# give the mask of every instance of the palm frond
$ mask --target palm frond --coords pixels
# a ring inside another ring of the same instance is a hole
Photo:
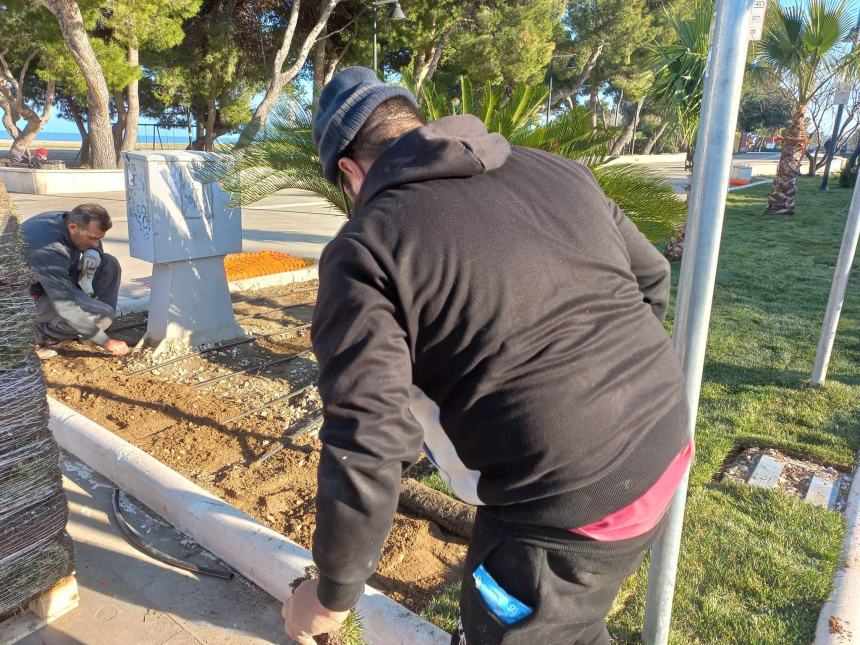
[[[503,92],[501,88],[486,87],[476,94],[467,78],[461,81],[460,112],[475,114],[483,119],[489,130],[503,134],[512,144],[542,149],[589,166],[607,195],[616,202],[653,242],[664,241],[683,221],[685,207],[677,200],[670,183],[638,165],[604,165],[608,143],[618,135],[616,129],[591,126],[587,108],[579,107],[559,115],[547,125],[533,125],[532,118],[545,100],[547,92],[542,86],[516,88],[502,105]],[[342,193],[338,188],[324,179],[317,149],[312,140],[312,118],[310,109],[290,100],[278,106],[270,117],[265,138],[260,134],[253,144],[241,150],[222,149],[212,154],[195,174],[204,182],[218,182],[231,196],[235,206],[247,206],[286,188],[307,190],[323,198],[342,211],[346,211]],[[429,83],[415,92],[421,97],[421,109],[430,120],[459,112],[452,101]]]
[[[601,165],[591,170],[606,195],[614,201],[652,243],[665,242],[686,218],[686,206],[678,197],[670,184],[650,170],[640,165],[628,164]]]

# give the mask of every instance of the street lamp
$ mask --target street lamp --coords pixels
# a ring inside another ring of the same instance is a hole
[[[566,68],[575,68],[576,66],[573,56],[566,54],[560,54],[556,55],[552,55],[550,59],[549,72],[549,92],[547,100],[546,117],[546,124],[550,123],[549,122],[552,99],[553,85],[553,63],[555,58],[567,58]]]
[[[372,2],[372,15],[373,37],[373,69],[378,77],[377,50],[377,13],[376,8],[383,5],[394,4],[389,15],[389,19],[393,21],[398,22],[406,20],[407,18],[400,6],[399,0],[377,0]]]

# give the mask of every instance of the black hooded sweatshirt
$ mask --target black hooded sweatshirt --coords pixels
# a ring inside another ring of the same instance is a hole
[[[402,469],[417,459],[422,447],[459,498],[509,522],[574,529],[596,521],[636,500],[654,483],[688,441],[681,369],[662,324],[669,298],[669,264],[601,190],[586,167],[542,151],[515,147],[472,116],[445,117],[405,134],[381,154],[367,174],[352,217],[325,250],[320,261],[320,284],[311,335],[320,367],[319,388],[324,408],[313,555],[320,572],[319,600],[333,611],[353,607],[377,563],[396,510]]]

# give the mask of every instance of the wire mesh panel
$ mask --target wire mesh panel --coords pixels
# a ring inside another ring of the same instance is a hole
[[[48,427],[47,391],[40,361],[35,355],[34,326],[34,303],[28,289],[35,278],[24,261],[22,242],[5,188],[0,181],[0,617],[8,614],[70,573],[74,568],[73,545],[65,530],[68,512],[58,463],[59,449]]]
[[[48,541],[29,550],[18,557],[0,563],[0,616],[9,613],[25,603],[33,597],[53,586],[57,581],[71,573],[74,567],[73,548],[71,540],[65,530]]]

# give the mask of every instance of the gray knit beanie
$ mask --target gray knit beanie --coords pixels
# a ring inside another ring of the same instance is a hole
[[[312,129],[313,139],[318,149],[326,180],[336,184],[338,173],[337,162],[376,107],[385,101],[401,95],[416,104],[414,96],[406,89],[381,82],[372,70],[362,67],[351,67],[338,72],[324,88],[320,95]]]

